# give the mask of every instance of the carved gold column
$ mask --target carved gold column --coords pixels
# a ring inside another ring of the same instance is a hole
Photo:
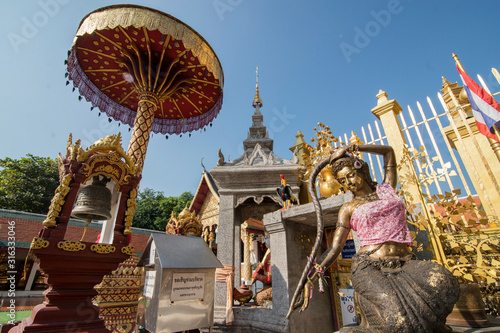
[[[142,171],[142,170],[146,153],[155,113],[158,107],[159,102],[156,94],[148,92],[144,92],[140,94],[136,118],[134,121],[134,125],[127,153],[131,157],[132,157],[138,167],[138,176]]]
[[[252,277],[252,273],[250,259],[250,243],[252,239],[252,235],[247,232],[246,227],[248,226],[246,222],[242,224],[241,229],[241,236],[244,246],[244,262],[242,278],[246,281],[251,281]]]

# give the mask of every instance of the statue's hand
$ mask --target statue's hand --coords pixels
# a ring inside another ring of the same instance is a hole
[[[313,284],[311,281],[307,281],[304,287],[302,295],[304,299],[304,301],[301,308],[299,312],[301,312],[305,310],[308,307],[309,303],[309,299],[311,298],[311,294],[313,289]]]
[[[308,307],[312,289],[313,289],[313,284],[311,281],[307,281],[304,286],[301,293],[299,298],[295,303],[293,307],[295,309],[299,307],[300,307],[299,313],[303,311]]]

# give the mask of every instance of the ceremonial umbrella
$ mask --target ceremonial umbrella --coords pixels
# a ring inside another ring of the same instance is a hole
[[[222,104],[223,72],[219,60],[210,45],[192,28],[175,18],[163,12],[136,5],[117,5],[101,8],[87,15],[80,24],[68,56],[68,76],[79,90],[80,95],[111,118],[133,127],[132,134],[127,153],[134,160],[140,174],[142,169],[151,131],[164,134],[179,134],[200,129],[207,125],[217,116]]]

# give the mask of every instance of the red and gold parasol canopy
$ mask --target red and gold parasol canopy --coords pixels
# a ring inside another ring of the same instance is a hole
[[[147,95],[150,103],[156,103],[151,130],[156,133],[169,134],[178,134],[199,129],[207,125],[217,116],[222,104],[223,73],[219,60],[210,45],[192,28],[168,14],[148,8],[134,5],[118,5],[101,8],[87,15],[81,22],[69,54],[68,65],[69,77],[78,89],[80,94],[110,117],[133,127],[141,101]]]

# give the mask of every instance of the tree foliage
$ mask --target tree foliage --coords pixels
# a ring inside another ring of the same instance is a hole
[[[29,154],[19,159],[12,159],[8,157],[0,160],[0,208],[35,213],[46,214],[55,190],[59,184],[59,176],[58,172],[57,161],[48,157],[40,157]]]
[[[189,206],[193,198],[193,194],[190,192],[185,192],[177,197],[172,196],[166,197],[160,192],[147,188],[139,192],[137,200],[137,204],[134,216],[133,223],[133,227],[164,231],[168,222],[170,219],[172,211],[177,214],[181,212],[184,208]]]

